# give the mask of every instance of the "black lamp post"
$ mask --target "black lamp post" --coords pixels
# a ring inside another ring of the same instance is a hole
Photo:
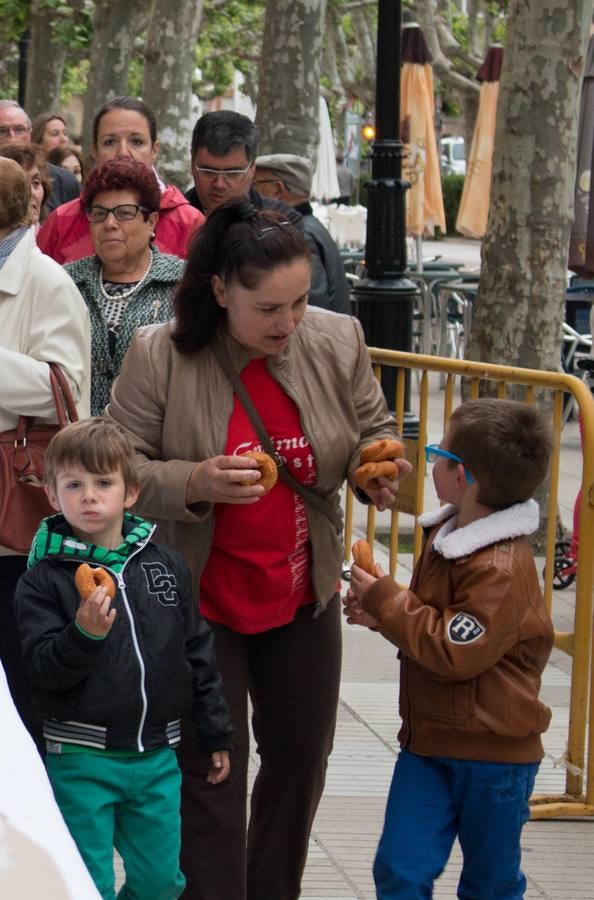
[[[402,177],[403,146],[400,137],[401,0],[378,0],[377,76],[376,81],[376,138],[372,146],[372,179],[367,183],[368,209],[366,244],[367,277],[355,287],[359,315],[368,345],[389,349],[410,351],[412,347],[412,326],[414,302],[421,290],[405,276],[407,266],[406,251],[406,221],[405,192],[409,185]],[[394,373],[383,372],[382,385],[389,406],[393,408],[395,400]],[[407,410],[404,417],[404,435],[410,437],[418,436],[418,420]],[[409,384],[407,380],[405,407],[409,409]]]
[[[28,27],[21,35],[18,44],[19,51],[18,74],[18,102],[22,109],[25,107],[26,85],[27,76],[28,54],[31,36],[31,31]]]

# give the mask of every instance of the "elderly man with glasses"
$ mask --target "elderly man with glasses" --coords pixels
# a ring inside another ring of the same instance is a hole
[[[305,229],[302,215],[292,206],[284,202],[261,196],[253,185],[258,145],[258,136],[255,123],[246,116],[233,111],[223,110],[206,113],[198,119],[193,131],[191,146],[191,164],[194,187],[187,191],[185,195],[190,204],[208,216],[210,212],[228,201],[242,197],[248,198],[255,208],[276,211],[282,214],[285,219],[303,232],[312,255],[312,278],[309,301],[313,305],[332,310],[336,309],[333,298],[329,294],[324,267],[318,246]]]
[[[5,142],[16,143],[29,143],[31,139],[31,119],[15,100],[1,99],[0,104],[0,144]],[[49,172],[52,184],[52,191],[46,203],[46,210],[50,211],[63,204],[80,196],[80,186],[74,175],[61,167],[48,163]]]

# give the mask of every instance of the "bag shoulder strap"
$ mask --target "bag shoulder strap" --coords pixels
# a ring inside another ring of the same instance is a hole
[[[263,448],[274,460],[277,466],[279,478],[296,493],[303,497],[308,503],[326,516],[334,526],[338,527],[337,519],[334,508],[330,502],[297,480],[288,470],[283,460],[278,453],[246,388],[236,372],[222,343],[217,339],[212,346],[215,355],[225,375],[239,398],[250,421],[254,428]]]
[[[78,421],[78,415],[68,380],[59,365],[55,363],[49,363],[50,373],[50,380],[60,426],[63,427],[69,422],[73,423]]]

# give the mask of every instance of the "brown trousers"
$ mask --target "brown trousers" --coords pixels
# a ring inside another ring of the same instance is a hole
[[[341,661],[340,600],[335,596],[324,613],[313,619],[314,606],[301,607],[292,623],[257,635],[242,635],[212,622],[219,665],[235,731],[229,779],[220,785],[209,785],[205,779],[211,759],[198,750],[191,725],[184,730],[178,756],[182,772],[182,869],[188,881],[184,900],[298,900],[313,819],[324,788],[328,756],[331,752],[336,720]],[[248,691],[253,707],[252,725],[261,763],[252,791],[249,827],[246,834],[247,779],[249,747],[248,715]]]

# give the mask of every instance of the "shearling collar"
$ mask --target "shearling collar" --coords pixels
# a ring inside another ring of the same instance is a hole
[[[440,529],[433,541],[433,548],[446,559],[456,559],[469,555],[486,546],[505,540],[531,534],[539,527],[539,508],[536,502],[531,499],[477,520],[462,528],[451,531]],[[424,514],[418,517],[417,522],[424,528],[431,528],[451,518],[458,513],[455,506],[448,504],[436,511]]]

